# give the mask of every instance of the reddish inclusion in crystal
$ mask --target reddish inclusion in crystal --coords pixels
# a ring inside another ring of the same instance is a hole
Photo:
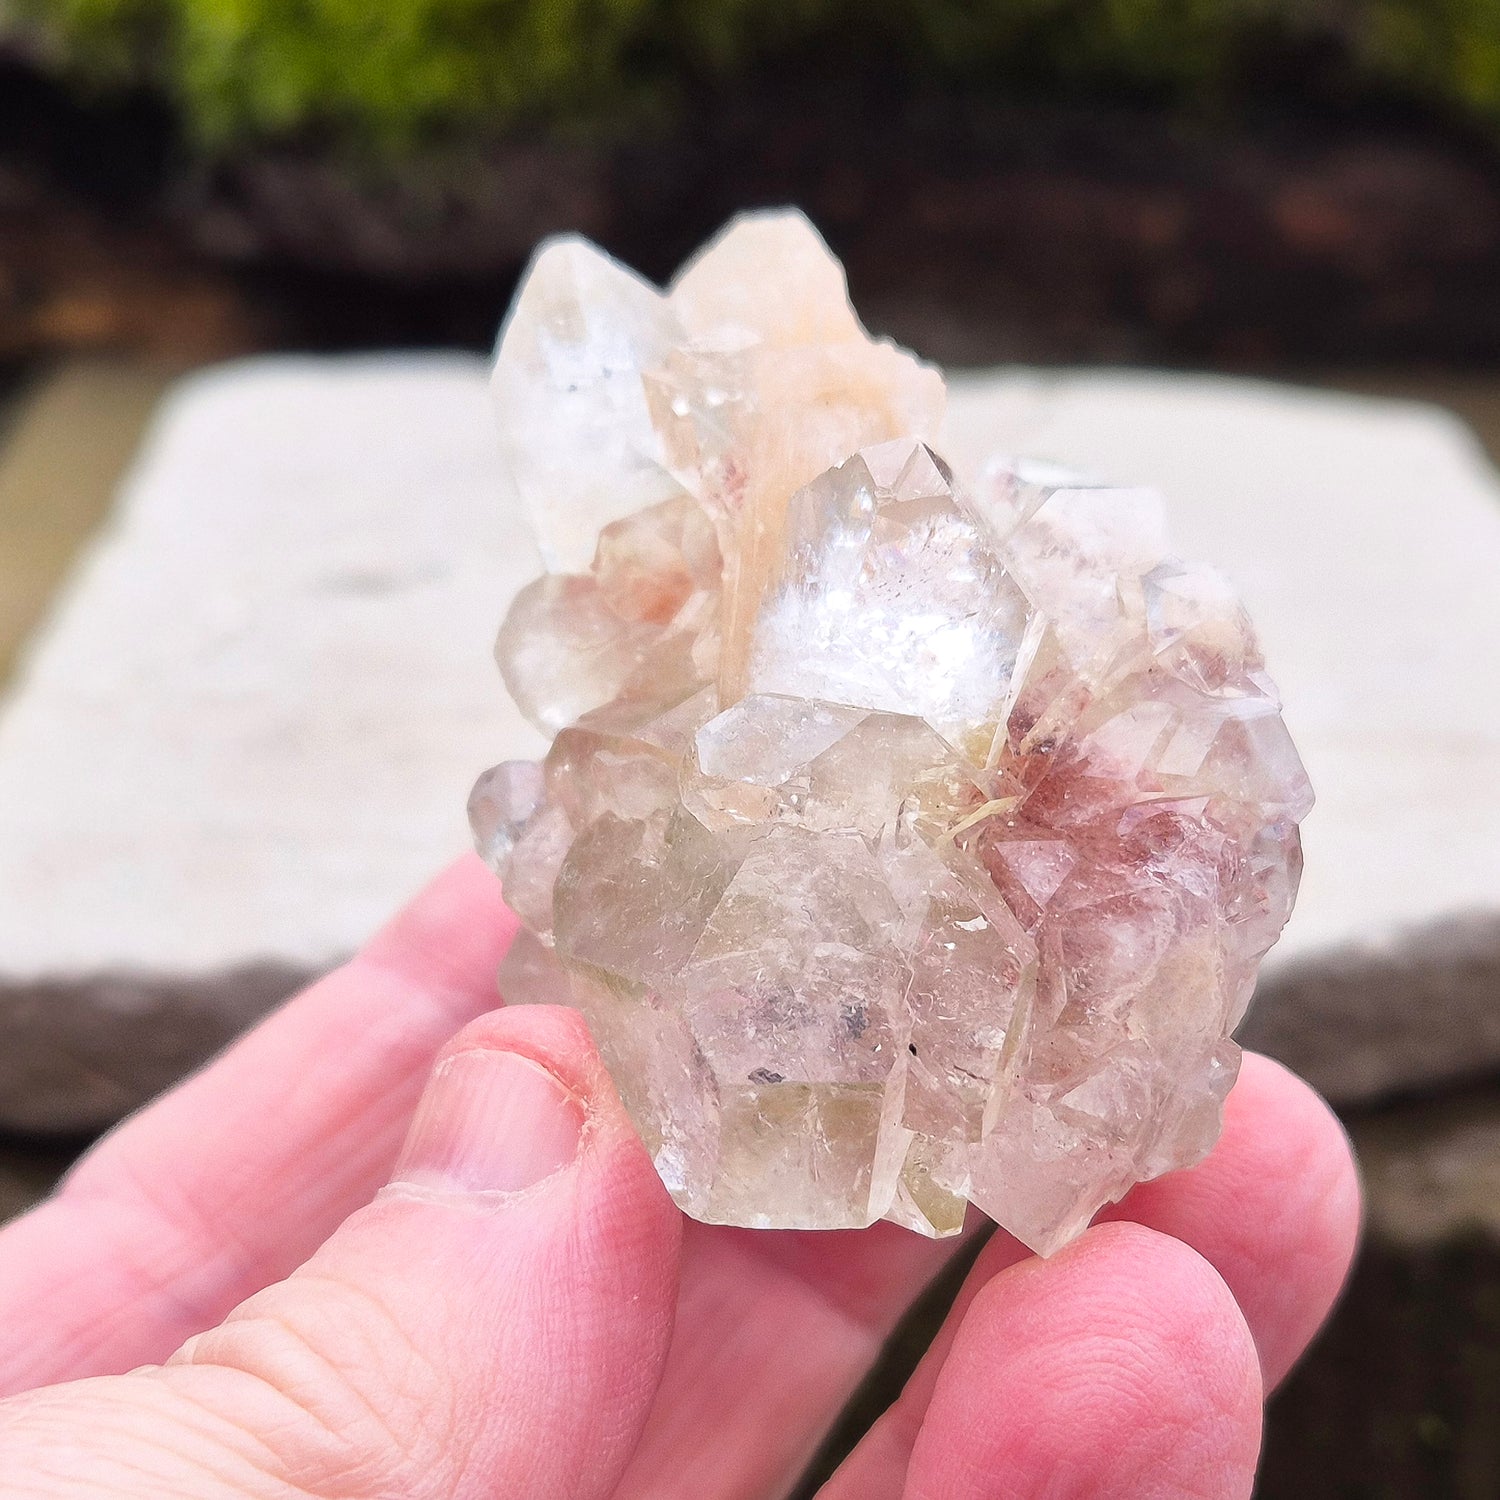
[[[1217,576],[1171,557],[1156,497],[1002,462],[960,484],[930,447],[943,402],[937,373],[865,335],[848,305],[838,265],[797,215],[737,220],[663,295],[577,240],[544,248],[517,298],[495,366],[503,447],[553,570],[518,596],[496,648],[509,687],[535,723],[557,737],[543,767],[507,764],[485,775],[470,802],[476,836],[526,926],[501,975],[510,1002],[565,1000],[582,1007],[665,1182],[685,1211],[711,1221],[782,1227],[853,1227],[883,1216],[927,1234],[956,1233],[969,1199],[1043,1253],[1063,1243],[1134,1182],[1195,1160],[1212,1145],[1238,1054],[1229,1036],[1294,898],[1309,791],[1244,613]]]

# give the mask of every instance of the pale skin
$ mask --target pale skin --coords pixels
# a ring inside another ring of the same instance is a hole
[[[559,1498],[569,1500],[768,1500],[786,1493],[903,1310],[955,1249],[891,1226],[827,1234],[715,1229],[684,1220],[665,1193],[574,1013],[548,1008],[494,1010],[494,970],[515,926],[488,871],[471,859],[450,868],[352,962],[298,997],[210,1067],[106,1137],[48,1201],[0,1233],[0,1488],[7,1500]],[[1360,1219],[1357,1179],[1342,1130],[1308,1088],[1272,1062],[1250,1056],[1229,1103],[1223,1140],[1202,1165],[1140,1188],[1064,1252],[1040,1262],[999,1233],[986,1245],[938,1339],[901,1396],[821,1493],[824,1500],[1238,1500],[1252,1491],[1264,1394],[1286,1374],[1325,1317],[1349,1266]]]

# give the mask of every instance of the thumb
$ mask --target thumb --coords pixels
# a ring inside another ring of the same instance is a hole
[[[675,1300],[680,1222],[573,1011],[533,1007],[492,1013],[464,1030],[438,1059],[391,1186],[347,1221],[301,1270],[243,1303],[222,1325],[189,1341],[165,1366],[43,1389],[0,1403],[0,1463],[8,1496],[83,1497],[400,1496],[418,1500],[500,1495],[585,1499],[610,1493],[645,1421],[665,1357]]]

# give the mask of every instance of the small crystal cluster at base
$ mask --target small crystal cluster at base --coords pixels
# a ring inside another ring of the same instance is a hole
[[[505,457],[551,570],[516,597],[496,647],[505,682],[527,716],[554,739],[544,764],[508,762],[482,776],[469,805],[477,842],[525,926],[500,972],[507,1002],[566,1002],[580,1007],[666,1185],[687,1214],[713,1223],[788,1228],[857,1228],[884,1217],[933,1237],[959,1232],[969,1201],[1041,1254],[1059,1247],[1135,1183],[1199,1160],[1214,1144],[1239,1055],[1230,1035],[1250,999],[1258,966],[1290,914],[1300,868],[1298,826],[1312,798],[1246,615],[1218,576],[1172,557],[1158,497],[1002,458],[959,480],[933,448],[945,394],[938,372],[863,332],[837,262],[799,214],[738,218],[662,293],[581,240],[551,241],[535,259],[502,333],[494,379]]]

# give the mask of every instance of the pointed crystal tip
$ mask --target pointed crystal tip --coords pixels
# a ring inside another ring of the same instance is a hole
[[[1310,792],[1246,615],[1220,577],[1171,556],[1159,498],[1030,461],[995,460],[966,482],[932,450],[945,394],[937,371],[865,333],[849,303],[841,266],[799,213],[738,218],[661,292],[576,237],[543,246],[519,292],[499,344],[493,379],[506,462],[551,570],[516,597],[496,647],[505,681],[529,718],[555,738],[544,764],[503,764],[481,778],[469,805],[476,841],[525,926],[500,975],[512,1003],[569,1001],[582,1009],[665,1184],[687,1213],[712,1222],[768,1227],[851,1228],[885,1217],[929,1236],[958,1233],[969,1200],[1043,1254],[1064,1243],[1135,1182],[1198,1160],[1214,1142],[1238,1055],[1230,1036],[1294,900]]]

